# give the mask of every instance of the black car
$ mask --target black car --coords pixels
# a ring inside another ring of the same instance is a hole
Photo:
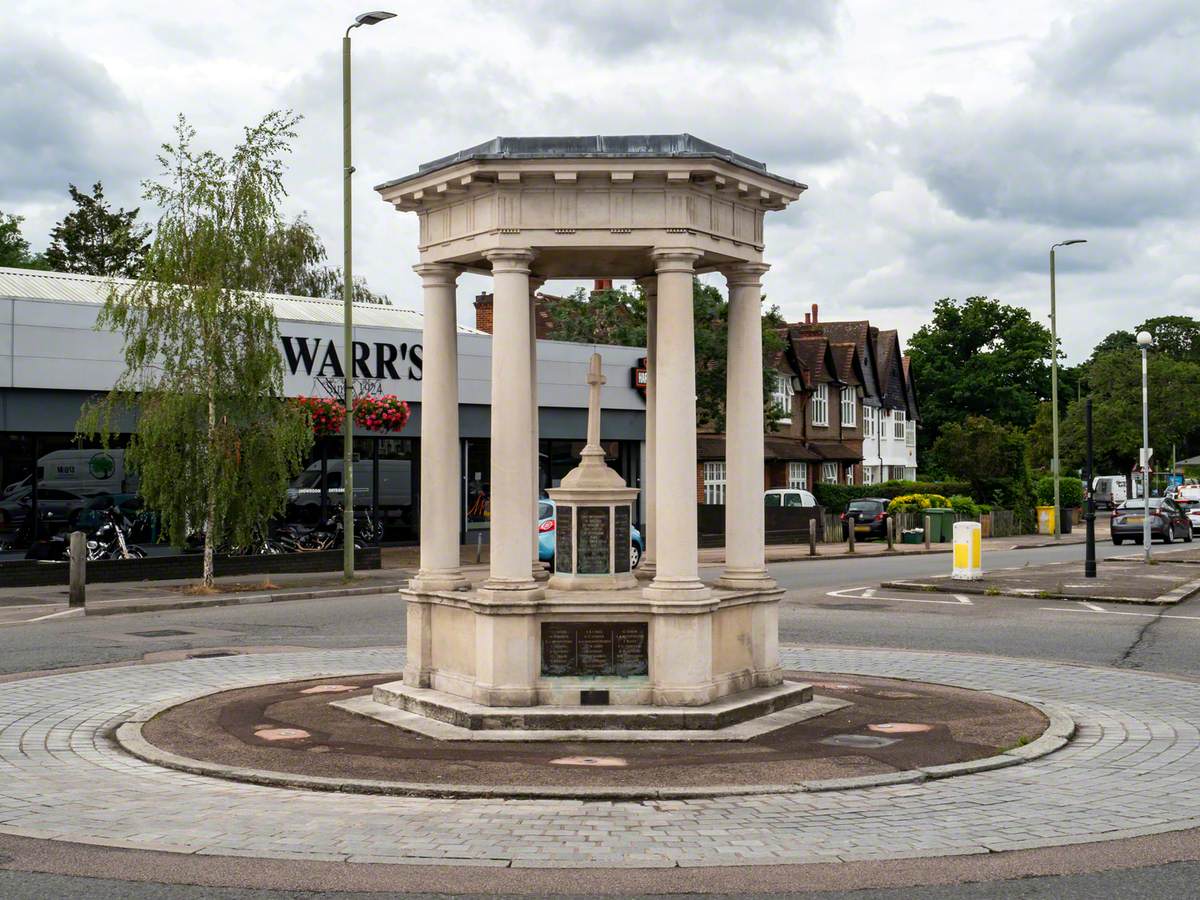
[[[841,516],[841,520],[849,527],[853,527],[856,539],[876,537],[885,538],[887,533],[888,507],[890,501],[886,498],[859,498],[851,501]]]
[[[1179,538],[1187,543],[1192,541],[1192,528],[1187,513],[1171,498],[1151,497],[1149,501],[1150,530],[1151,540],[1159,539],[1168,544]],[[1141,498],[1127,499],[1113,511],[1111,522],[1112,543],[1120,546],[1127,538],[1140,545],[1143,541],[1146,504]]]

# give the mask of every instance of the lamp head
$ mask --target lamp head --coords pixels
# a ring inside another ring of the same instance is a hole
[[[371,11],[355,17],[355,20],[358,25],[374,25],[391,18],[394,18],[396,14],[385,11]]]
[[[1138,345],[1142,347],[1147,347],[1151,345],[1153,341],[1151,334],[1147,331],[1142,331],[1137,334],[1136,339]]]

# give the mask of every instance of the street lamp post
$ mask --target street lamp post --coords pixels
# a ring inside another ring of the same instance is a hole
[[[1143,438],[1141,454],[1142,478],[1144,562],[1149,563],[1151,558],[1151,542],[1149,476],[1150,450],[1148,432],[1148,349],[1152,342],[1152,337],[1148,331],[1142,331],[1137,334],[1136,339],[1141,351],[1142,373],[1142,414]],[[1171,527],[1168,521],[1167,528]]]
[[[352,223],[351,187],[354,170],[351,161],[351,46],[350,31],[363,25],[373,25],[394,17],[393,12],[373,11],[357,16],[354,23],[347,28],[342,43],[343,116],[343,241],[344,255],[343,268],[344,348],[343,352],[345,417],[343,427],[344,438],[342,479],[343,511],[344,575],[347,580],[353,578],[355,561],[354,552],[353,441],[353,383],[354,373],[353,328]]]
[[[1055,276],[1055,248],[1085,243],[1086,239],[1072,239],[1053,244],[1050,250],[1050,314],[1052,339],[1051,346],[1052,376],[1052,438],[1053,448],[1052,470],[1054,489],[1053,539],[1059,541],[1062,529],[1060,519],[1059,448],[1058,401],[1058,381]]]

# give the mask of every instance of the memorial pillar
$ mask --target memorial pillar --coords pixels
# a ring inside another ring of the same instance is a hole
[[[421,385],[420,560],[418,573],[409,586],[415,591],[466,590],[470,586],[461,571],[459,542],[461,470],[459,435],[457,330],[456,323],[456,280],[459,272],[452,266],[443,264],[419,264],[413,268],[422,279],[424,302],[423,329],[424,367]]]
[[[657,315],[655,373],[656,399],[655,442],[656,514],[656,573],[653,581],[643,590],[648,599],[699,599],[710,594],[698,577],[696,470],[696,411],[693,306],[694,263],[702,255],[697,249],[657,249],[652,253],[657,273]]]
[[[729,292],[726,418],[726,567],[717,585],[730,589],[773,589],[776,585],[765,568],[763,378],[761,306],[761,276],[770,268],[765,263],[743,263],[724,270]]]
[[[647,351],[646,364],[647,376],[645,396],[646,409],[645,418],[645,468],[642,479],[645,516],[643,539],[645,550],[637,575],[639,579],[652,580],[656,573],[656,550],[657,546],[656,527],[656,405],[657,387],[656,383],[657,289],[657,276],[638,280],[646,299],[647,329],[646,333]]]
[[[537,587],[532,575],[530,554],[531,502],[534,493],[532,473],[532,404],[530,399],[533,389],[530,342],[530,264],[534,255],[530,249],[502,249],[484,254],[492,265],[494,284],[491,405],[491,474],[490,574],[483,587],[490,590],[530,591]]]

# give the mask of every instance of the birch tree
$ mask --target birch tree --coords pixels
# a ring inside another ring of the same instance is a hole
[[[138,474],[145,506],[160,513],[172,543],[180,546],[190,531],[204,529],[203,580],[212,587],[214,548],[224,542],[246,544],[264,533],[271,517],[284,509],[288,482],[299,470],[313,439],[306,412],[284,399],[277,323],[271,305],[263,298],[271,233],[280,223],[283,163],[299,117],[275,110],[249,129],[228,158],[195,148],[195,130],[180,115],[173,140],[160,151],[161,175],[143,184],[143,197],[162,213],[135,285],[110,290],[96,326],[122,334],[124,370],[110,393],[85,407],[76,430],[107,441],[125,415],[136,414],[137,424],[125,457]]]

